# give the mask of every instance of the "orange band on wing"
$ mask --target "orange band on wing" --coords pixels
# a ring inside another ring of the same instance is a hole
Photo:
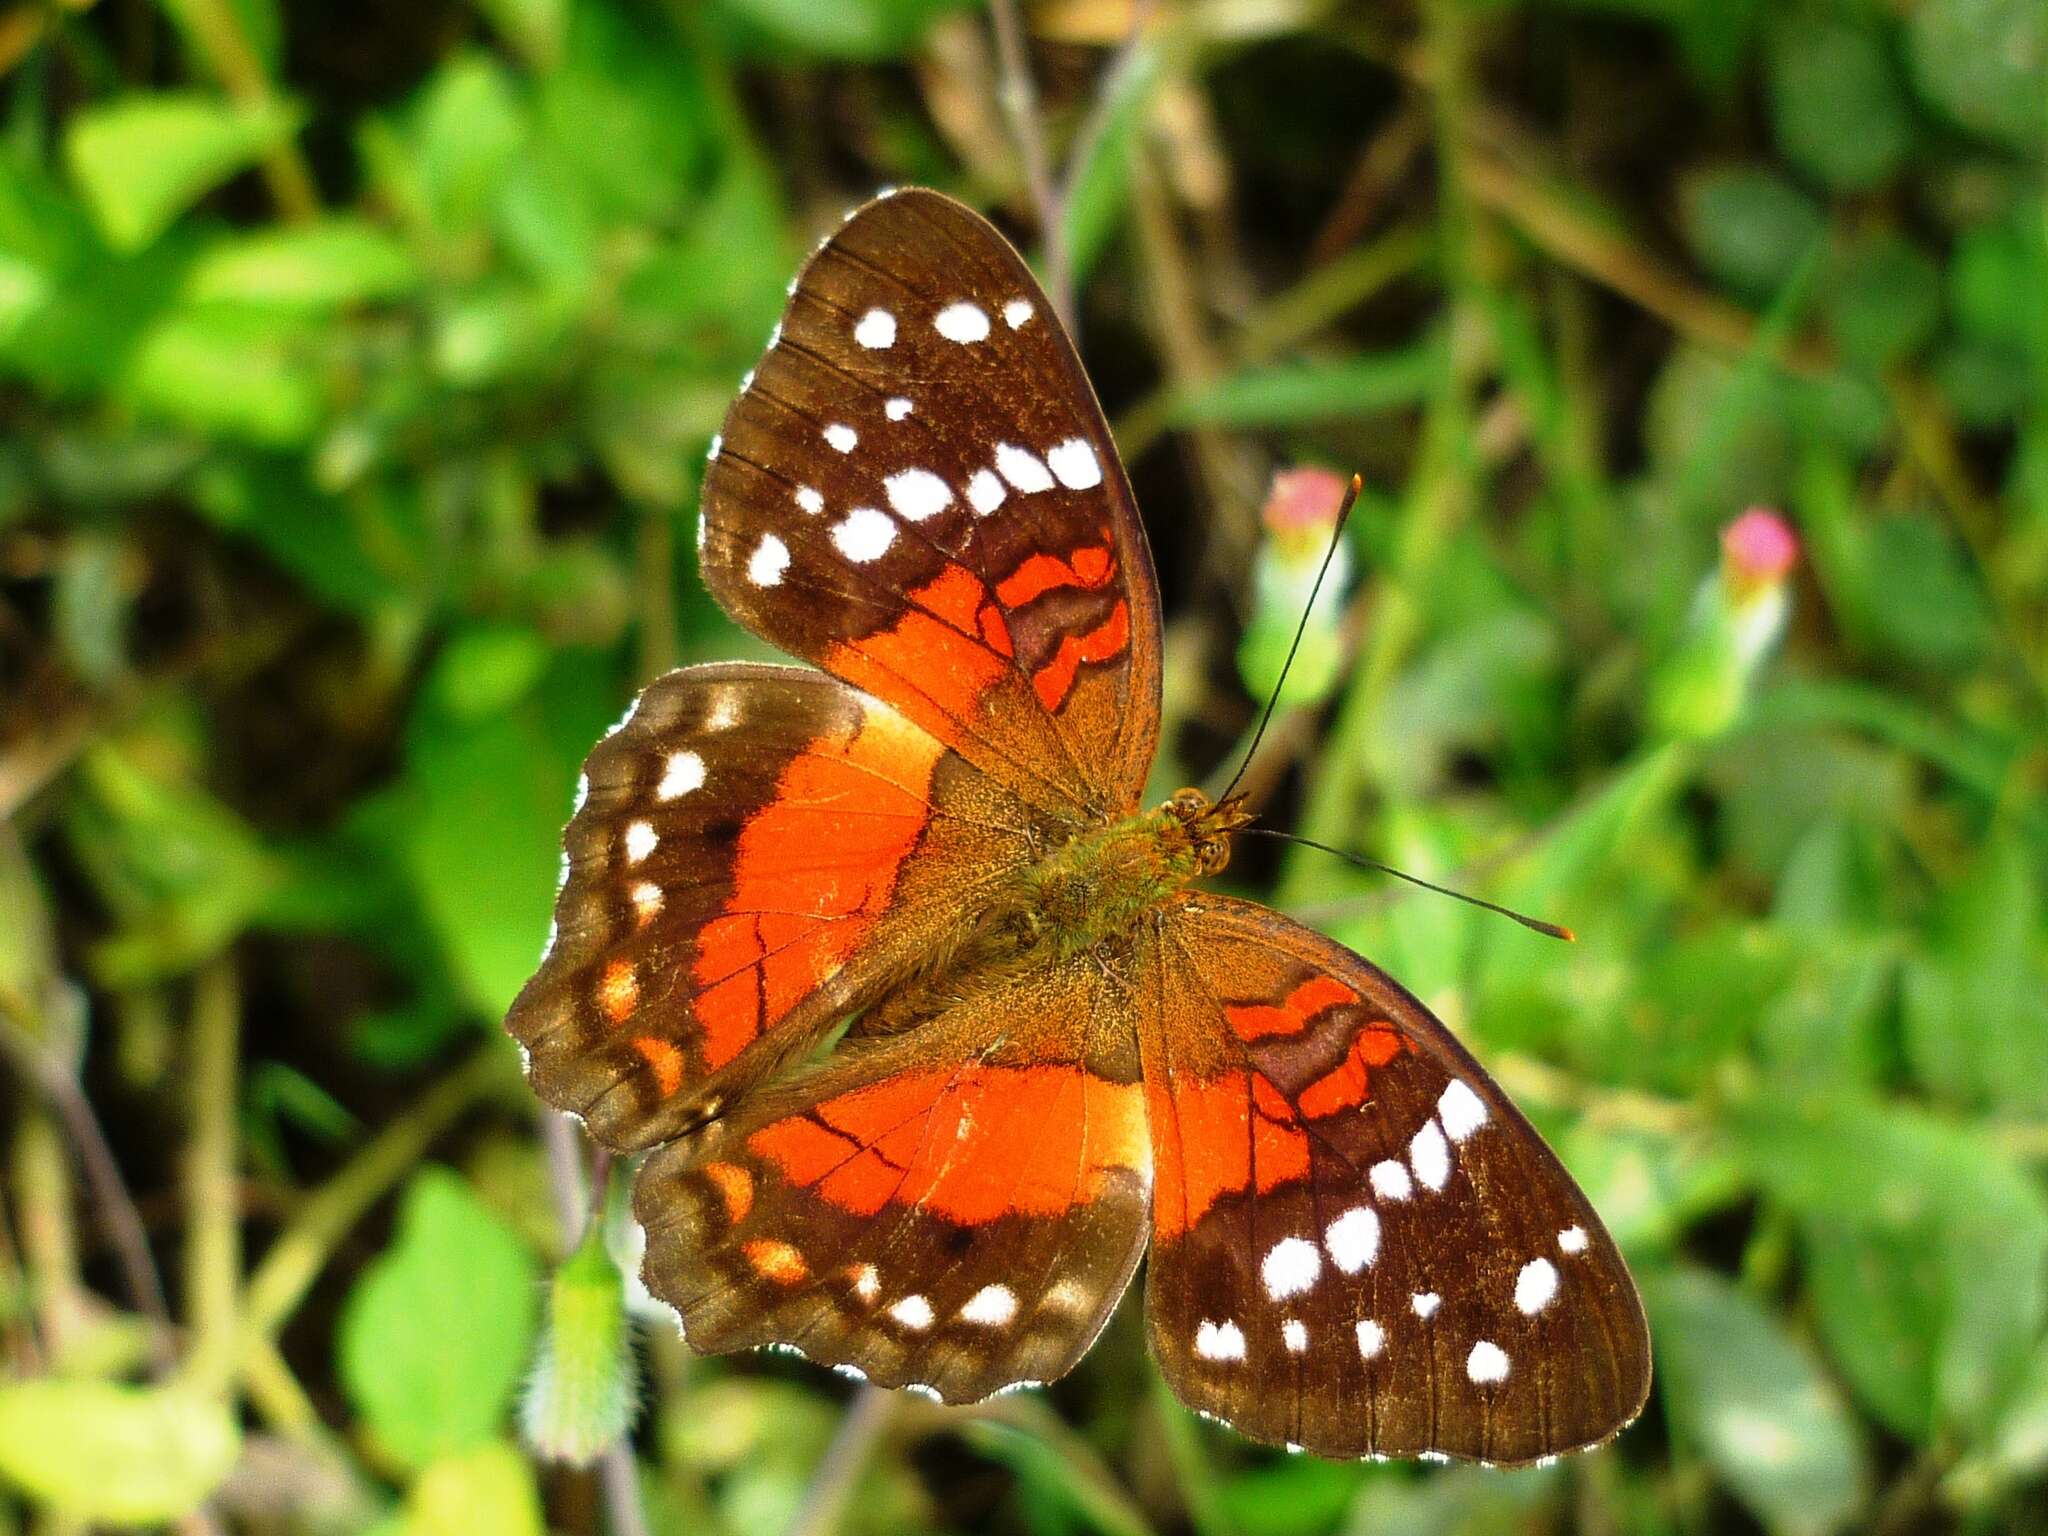
[[[1076,1065],[907,1073],[827,1100],[810,1113],[776,1122],[750,1135],[748,1148],[780,1169],[784,1177],[854,1214],[870,1217],[889,1205],[917,1206],[961,1225],[983,1225],[1007,1215],[1054,1216],[1098,1198],[1113,1168],[1144,1174],[1151,1157],[1139,1085],[1112,1082]]]
[[[1371,1069],[1384,1066],[1403,1046],[1402,1038],[1389,1029],[1367,1029],[1356,1036],[1342,1063],[1311,1083],[1298,1095],[1297,1103],[1301,1114],[1310,1119],[1320,1119],[1344,1111],[1357,1109],[1371,1097]]]
[[[1155,1137],[1156,1177],[1153,1202],[1155,1235],[1163,1239],[1176,1237],[1202,1217],[1219,1198],[1253,1189],[1262,1192],[1307,1177],[1310,1165],[1310,1141],[1283,1097],[1258,1073],[1230,1072],[1205,1082],[1184,1078],[1148,1087],[1150,1115],[1158,1131]]]
[[[1042,705],[1049,711],[1058,709],[1071,690],[1079,665],[1085,662],[1097,663],[1113,660],[1124,652],[1129,642],[1129,618],[1127,604],[1119,598],[1108,618],[1096,628],[1080,636],[1063,635],[1057,653],[1033,675],[1033,687]]]
[[[1320,1011],[1330,1007],[1357,1003],[1360,997],[1355,990],[1328,976],[1315,976],[1295,987],[1280,1006],[1261,1004],[1230,1004],[1225,1006],[1226,1017],[1239,1038],[1249,1042],[1269,1036],[1299,1034]]]
[[[1099,588],[1108,581],[1114,570],[1114,562],[1107,548],[1086,546],[1075,550],[1069,561],[1043,552],[1032,554],[996,586],[996,599],[1006,608],[1016,609],[1049,591],[1062,587]]]
[[[834,973],[889,905],[900,867],[916,846],[928,821],[931,777],[943,747],[893,713],[870,709],[855,727],[817,740],[783,769],[773,800],[742,827],[734,860],[734,891],[725,914],[704,925],[692,972],[701,989],[694,1010],[704,1030],[703,1051],[709,1068],[721,1067]]]

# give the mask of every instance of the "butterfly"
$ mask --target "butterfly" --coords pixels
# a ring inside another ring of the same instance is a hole
[[[1274,910],[1200,888],[1224,864],[1245,806],[1185,789],[1151,808],[1140,800],[1160,737],[1162,618],[1148,541],[1090,381],[1025,261],[986,220],[944,195],[909,188],[862,206],[807,261],[761,363],[744,381],[706,463],[698,544],[703,578],[728,615],[809,667],[734,662],[685,668],[654,681],[587,761],[548,952],[508,1015],[536,1092],[617,1152],[646,1152],[633,1190],[648,1290],[675,1308],[697,1352],[779,1345],[886,1386],[917,1386],[951,1404],[1062,1376],[1087,1352],[1149,1250],[1144,1309],[1152,1353],[1180,1401],[1255,1438],[1335,1457],[1435,1456],[1518,1464],[1605,1442],[1637,1416],[1649,1388],[1649,1339],[1635,1287],[1598,1215],[1538,1135],[1442,1024],[1382,970]]]

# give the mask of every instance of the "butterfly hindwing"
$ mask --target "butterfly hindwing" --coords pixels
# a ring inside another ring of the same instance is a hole
[[[649,1289],[678,1308],[690,1346],[707,1352],[776,1343],[890,1386],[922,1385],[951,1403],[976,1400],[1013,1384],[1057,1379],[1084,1354],[1126,1288],[1145,1243],[1151,1156],[1128,1003],[1119,985],[1094,965],[1072,960],[973,978],[914,1029],[841,1047],[828,1066],[766,1090],[731,1116],[652,1155],[636,1186],[636,1211],[649,1236],[644,1272]]]
[[[1106,815],[1128,812],[1143,785],[1157,739],[1160,620],[1151,560],[1123,470],[1080,362],[1023,260],[986,221],[948,198],[915,189],[881,197],[853,214],[803,267],[776,335],[732,407],[706,470],[701,535],[702,573],[719,603],[756,634],[889,702],[1033,804],[1054,812]]]
[[[713,1075],[725,1073],[738,1089],[822,1032],[987,902],[992,883],[1026,856],[1028,822],[1014,799],[893,709],[815,671],[728,663],[684,669],[650,684],[622,725],[594,749],[586,765],[582,801],[565,834],[564,879],[547,956],[512,1008],[507,1025],[529,1053],[531,1081],[547,1102],[582,1115],[597,1139],[620,1149],[651,1144],[687,1125]]]
[[[1226,898],[1193,896],[1159,925],[1149,965],[1152,999],[1139,1013],[1158,1182],[1146,1304],[1151,1345],[1180,1399],[1254,1437],[1340,1457],[1438,1455],[1514,1464],[1603,1442],[1635,1417],[1648,1391],[1649,1350],[1641,1307],[1618,1252],[1584,1196],[1535,1132],[1435,1018],[1392,980],[1345,949],[1266,909]]]

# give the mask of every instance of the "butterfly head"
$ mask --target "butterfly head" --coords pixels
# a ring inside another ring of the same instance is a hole
[[[1160,809],[1168,839],[1184,848],[1196,879],[1216,874],[1228,865],[1230,854],[1230,833],[1255,819],[1241,796],[1229,796],[1213,802],[1199,789],[1183,788],[1170,797]]]

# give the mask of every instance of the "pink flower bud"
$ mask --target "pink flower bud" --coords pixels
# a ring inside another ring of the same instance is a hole
[[[1738,595],[1781,585],[1799,558],[1798,538],[1780,514],[1765,507],[1751,507],[1723,529],[1721,537],[1726,579]]]
[[[1325,468],[1311,466],[1276,472],[1261,514],[1266,529],[1280,538],[1310,534],[1319,540],[1326,536],[1349,486],[1349,479]]]

